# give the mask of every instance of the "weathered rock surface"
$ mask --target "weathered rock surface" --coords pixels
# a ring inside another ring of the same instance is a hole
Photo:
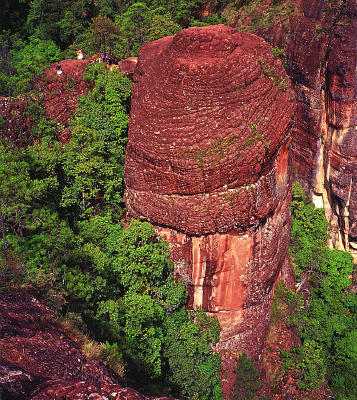
[[[133,78],[135,68],[137,64],[137,57],[129,57],[129,58],[119,61],[118,66],[119,71],[123,73],[123,74],[131,79]]]
[[[89,84],[83,78],[83,74],[87,65],[88,61],[84,59],[82,60],[75,60],[70,59],[61,61],[62,75],[57,76],[56,63],[45,71],[45,76],[42,87],[42,99],[46,113],[51,119],[57,121],[57,125],[62,125],[63,127],[59,134],[59,139],[63,142],[68,142],[70,139],[69,128],[69,120],[74,117],[76,110],[78,106],[77,101],[80,96],[87,94],[90,88]]]
[[[18,294],[14,295],[0,294],[0,399],[38,400],[61,399],[70,400],[74,399],[121,400],[159,400],[159,398],[145,396],[133,389],[121,386],[114,375],[105,367],[96,361],[87,359],[83,354],[76,342],[63,331],[52,323],[53,317],[48,307],[33,296],[28,294]],[[160,400],[170,400],[165,397]]]
[[[56,63],[47,69],[39,82],[39,97],[32,95],[26,99],[26,95],[18,99],[4,97],[0,97],[0,116],[4,119],[4,123],[0,127],[0,131],[3,139],[9,140],[21,147],[24,141],[32,142],[31,132],[31,128],[34,124],[32,119],[36,119],[36,117],[30,109],[31,103],[41,102],[48,118],[56,121],[58,128],[56,131],[59,139],[64,143],[70,141],[69,122],[74,115],[78,106],[77,101],[79,97],[88,93],[90,86],[83,78],[83,73],[87,65],[87,60],[62,60],[61,65],[63,71],[62,75],[57,76]]]
[[[293,162],[295,166],[295,178],[301,182],[316,206],[325,208],[325,213],[333,228],[332,246],[350,251],[357,257],[357,188],[356,179],[357,133],[356,79],[357,51],[356,47],[357,33],[357,3],[351,0],[333,2],[325,0],[294,0],[297,10],[284,24],[276,18],[274,28],[260,29],[258,33],[274,46],[277,45],[284,50],[288,72],[294,87],[297,103],[297,109],[294,127],[292,134],[293,144]]]
[[[275,178],[274,164],[282,143],[288,139],[287,131],[291,120],[293,105],[290,101],[291,92],[280,61],[275,59],[269,47],[254,35],[244,34],[224,26],[185,30],[173,37],[163,39],[146,45],[140,53],[134,84],[126,167],[127,207],[133,216],[148,220],[159,226],[169,226],[189,234],[199,235],[208,233],[223,232],[256,224],[276,208],[286,185],[284,178],[271,188],[270,180]]]
[[[294,108],[291,89],[280,61],[274,57],[270,47],[255,35],[238,32],[226,26],[219,26],[187,29],[172,37],[165,38],[146,45],[140,51],[135,72],[125,172],[127,191],[125,200],[130,215],[153,223],[161,234],[170,244],[176,272],[184,281],[190,293],[191,306],[201,306],[218,316],[223,329],[218,349],[237,347],[259,360],[261,353],[268,321],[273,289],[281,270],[289,241],[290,225],[289,201],[291,180],[289,148],[290,142],[289,130]]]

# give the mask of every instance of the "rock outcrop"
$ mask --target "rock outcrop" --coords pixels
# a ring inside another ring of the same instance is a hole
[[[78,105],[78,98],[88,93],[91,88],[90,82],[83,79],[83,74],[88,64],[98,62],[94,56],[87,59],[77,60],[72,59],[62,60],[60,64],[63,71],[61,75],[57,75],[56,67],[58,63],[55,63],[45,70],[43,76],[40,77],[39,82],[33,82],[37,85],[39,92],[37,97],[33,94],[16,99],[0,96],[0,133],[3,139],[7,139],[21,147],[26,142],[32,143],[31,129],[38,115],[30,110],[31,103],[38,104],[44,109],[46,116],[57,124],[56,134],[56,138],[63,143],[68,142],[71,138],[69,125],[71,120],[75,115]],[[128,77],[132,77],[136,62],[136,58],[132,57],[126,60],[122,60],[117,68],[121,72]]]
[[[37,104],[39,108],[43,106],[46,116],[50,119],[56,122],[57,126],[56,132],[57,138],[64,143],[70,141],[69,125],[70,119],[74,117],[78,105],[77,101],[79,97],[87,94],[90,89],[90,84],[83,79],[83,73],[87,65],[87,60],[70,60],[61,61],[61,66],[63,71],[62,75],[58,76],[56,68],[57,62],[46,69],[38,82],[33,82],[33,88],[37,87],[39,91],[38,95],[31,94],[23,95],[19,99],[4,97],[0,97],[0,115],[4,121],[1,122],[0,129],[2,139],[7,139],[21,147],[26,142],[32,143],[34,139],[31,133],[31,128],[36,124],[36,120],[39,116],[39,110],[33,110],[33,105]]]
[[[283,50],[288,72],[295,91],[297,106],[294,128],[292,133],[293,161],[296,179],[300,181],[317,207],[323,207],[332,227],[332,246],[350,251],[357,258],[357,190],[356,175],[357,137],[356,133],[357,121],[356,91],[357,87],[356,79],[357,53],[356,45],[357,31],[357,5],[355,1],[295,0],[290,2],[295,5],[295,11],[284,21],[278,18],[274,19],[275,25],[271,28],[260,28],[256,33],[262,36],[273,46],[277,46]]]
[[[177,34],[146,45],[140,51],[135,72],[125,170],[125,177],[127,190],[125,200],[129,214],[136,218],[150,221],[170,244],[176,272],[184,281],[190,293],[191,305],[205,309],[217,315],[223,328],[219,348],[239,348],[247,351],[249,355],[259,359],[268,322],[273,289],[279,276],[289,242],[290,224],[290,140],[289,131],[294,108],[291,89],[281,62],[273,56],[270,46],[255,35],[238,32],[227,26],[218,25],[213,27],[191,28]]]
[[[61,128],[58,134],[59,138],[62,142],[66,142],[70,141],[69,124],[70,119],[74,117],[78,105],[77,101],[79,97],[88,93],[90,86],[83,78],[83,74],[87,65],[88,61],[84,59],[80,60],[75,60],[70,59],[61,61],[62,74],[58,76],[56,68],[57,64],[54,64],[46,70],[41,90],[42,95],[41,99],[47,115],[50,119],[55,120]]]
[[[0,399],[40,400],[57,399],[72,400],[76,399],[117,400],[169,400],[171,399],[145,396],[133,389],[121,385],[111,371],[97,361],[86,358],[77,343],[62,330],[53,324],[54,317],[48,307],[33,296],[28,294],[0,294]]]

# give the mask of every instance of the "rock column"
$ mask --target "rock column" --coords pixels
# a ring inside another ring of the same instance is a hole
[[[287,77],[279,59],[275,58],[269,45],[257,36],[239,32],[227,26],[219,25],[211,27],[190,28],[177,34],[146,45],[140,51],[134,77],[129,133],[125,170],[126,191],[125,200],[128,212],[133,217],[151,222],[169,243],[176,274],[183,279],[190,294],[190,307],[201,307],[217,315],[222,327],[221,339],[217,349],[242,349],[259,360],[268,324],[273,290],[280,274],[288,246],[291,222],[289,209],[291,176],[290,145],[290,130],[294,107],[292,92]]]

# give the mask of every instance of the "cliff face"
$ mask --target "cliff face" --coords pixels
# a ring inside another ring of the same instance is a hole
[[[356,68],[357,50],[355,45],[357,36],[357,3],[349,0],[332,2],[325,0],[295,0],[295,12],[283,23],[278,18],[272,28],[260,29],[257,33],[262,36],[273,46],[277,45],[284,50],[288,73],[295,89],[297,108],[294,128],[292,132],[293,154],[293,162],[295,170],[295,178],[303,184],[316,206],[325,208],[325,213],[333,228],[332,246],[350,251],[357,257],[357,206],[356,163],[357,145],[356,122]]]
[[[54,317],[48,307],[31,295],[23,294],[9,295],[0,293],[0,398],[7,399],[35,400],[56,399],[72,400],[76,399],[119,400],[169,400],[171,399],[145,396],[133,389],[120,385],[114,375],[105,367],[96,361],[88,359],[81,351],[77,343],[69,336],[52,322]]]
[[[191,306],[201,306],[218,316],[223,329],[219,348],[243,348],[251,356],[259,358],[268,321],[273,288],[281,270],[289,241],[290,223],[289,203],[290,181],[289,131],[294,105],[288,80],[280,61],[274,57],[270,47],[257,36],[238,32],[226,26],[220,26],[187,29],[174,36],[145,45],[140,51],[134,77],[129,133],[125,170],[127,192],[125,199],[129,214],[137,218],[150,221],[170,244],[176,272],[184,281],[190,292]]]

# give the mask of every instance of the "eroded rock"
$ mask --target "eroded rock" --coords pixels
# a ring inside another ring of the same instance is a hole
[[[257,33],[265,38],[273,46],[277,46],[284,50],[288,73],[295,90],[297,109],[292,137],[295,178],[302,183],[306,191],[317,207],[323,207],[332,228],[331,246],[347,250],[357,257],[357,195],[356,176],[357,166],[356,162],[357,140],[356,76],[357,52],[355,44],[357,36],[357,6],[355,1],[349,0],[342,2],[329,2],[325,0],[294,0],[296,12],[284,24],[277,18],[273,27],[260,29]],[[285,30],[280,27],[285,25]]]
[[[55,120],[60,127],[62,127],[59,133],[59,139],[63,142],[68,142],[71,137],[69,131],[69,122],[74,116],[78,106],[78,98],[88,93],[90,86],[83,78],[83,74],[88,63],[86,59],[80,60],[67,59],[60,62],[63,73],[58,76],[56,68],[57,62],[45,71],[45,76],[42,82],[42,100],[46,113],[50,119]]]
[[[279,276],[289,242],[290,224],[289,202],[291,177],[289,149],[290,141],[289,131],[294,110],[289,82],[279,59],[275,58],[269,45],[257,36],[239,32],[226,26],[219,25],[214,27],[190,28],[176,35],[145,45],[140,51],[135,72],[125,173],[127,191],[125,199],[129,214],[137,218],[150,221],[170,244],[176,272],[184,281],[189,291],[191,306],[200,306],[217,315],[223,329],[218,349],[241,348],[256,359],[260,358],[269,316],[273,288]]]
[[[255,36],[238,32],[226,26],[186,29],[173,37],[160,40],[145,46],[140,53],[132,97],[132,106],[125,172],[127,189],[126,203],[131,215],[141,219],[146,219],[157,225],[169,226],[185,233],[197,235],[231,230],[254,225],[276,208],[288,180],[282,171],[278,182],[271,183],[275,178],[274,164],[283,142],[290,138],[287,134],[294,106],[290,101],[291,92],[280,60],[275,59],[269,46]]]
[[[135,390],[121,385],[112,372],[95,360],[90,360],[85,357],[77,343],[62,330],[53,324],[54,316],[46,305],[30,294],[0,294],[0,398],[8,399],[35,400],[61,399],[70,400],[74,399],[119,400],[170,400],[166,398],[161,398],[144,396]]]

